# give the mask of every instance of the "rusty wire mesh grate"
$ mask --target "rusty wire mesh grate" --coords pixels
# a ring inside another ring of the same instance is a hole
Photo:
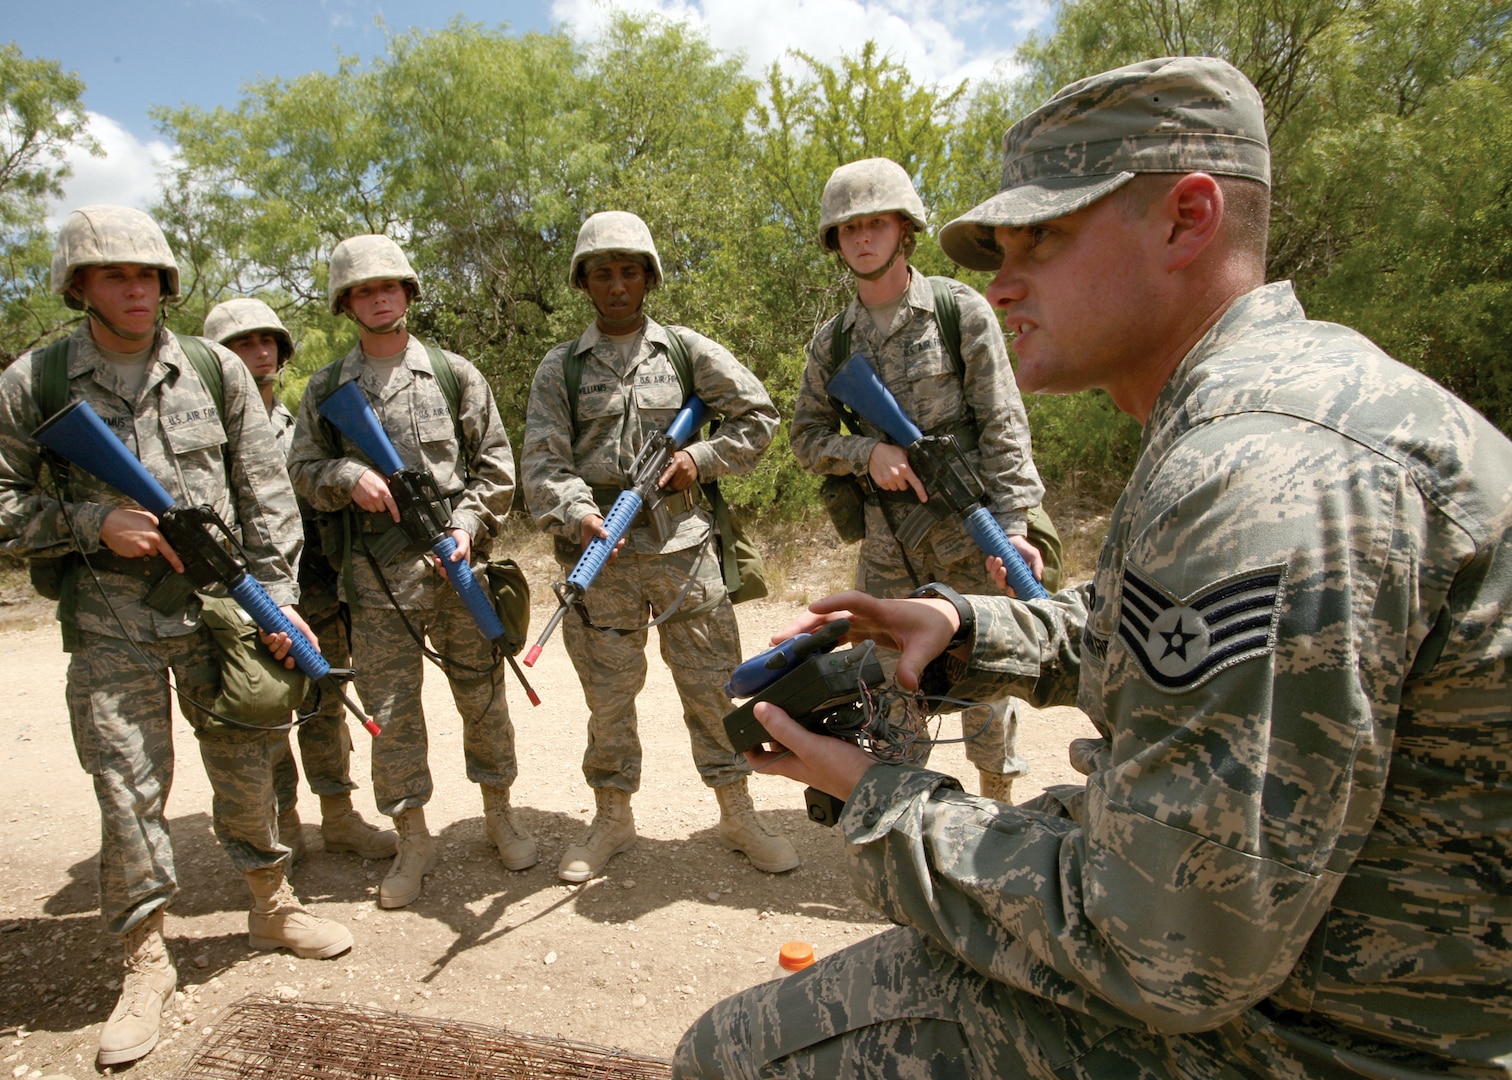
[[[344,1004],[305,1002],[288,1004],[250,998],[231,1005],[174,1080],[419,1080],[668,1080],[669,1062],[594,1046],[521,1034],[476,1024],[404,1015]]]

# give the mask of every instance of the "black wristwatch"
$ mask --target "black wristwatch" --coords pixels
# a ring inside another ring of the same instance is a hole
[[[966,644],[972,640],[975,628],[975,616],[974,609],[956,590],[940,582],[931,582],[911,592],[909,598],[937,598],[949,601],[956,609],[959,620],[959,627],[947,646],[947,650]]]

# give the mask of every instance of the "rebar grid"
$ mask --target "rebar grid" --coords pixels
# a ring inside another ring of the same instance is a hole
[[[230,1006],[175,1080],[468,1080],[667,1080],[671,1070],[667,1061],[579,1043],[522,1034],[476,1024],[398,1014],[346,1004],[309,1002],[283,1003],[247,998]]]

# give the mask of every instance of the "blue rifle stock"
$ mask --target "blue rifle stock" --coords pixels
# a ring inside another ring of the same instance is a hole
[[[334,669],[283,613],[246,567],[245,562],[216,539],[215,530],[234,544],[230,530],[210,506],[185,506],[179,505],[106,426],[86,401],[76,401],[47,420],[32,436],[39,444],[120,491],[158,518],[158,530],[178,554],[188,576],[198,590],[222,585],[264,632],[287,634],[297,667],[325,691],[336,693],[373,736],[381,734],[377,725],[342,692],[338,680],[351,677],[350,669]]]
[[[1020,599],[1042,599],[1048,596],[985,503],[985,486],[967,461],[953,435],[925,436],[907,415],[861,353],[856,353],[839,368],[826,387],[828,393],[887,434],[892,441],[907,451],[911,468],[919,477],[930,499],[912,512],[898,533],[898,539],[907,549],[915,546],[936,521],[959,515],[967,532],[986,555],[1000,557],[1006,570],[1009,584]]]
[[[451,560],[458,546],[446,530],[449,513],[428,468],[405,466],[359,386],[349,380],[319,403],[316,409],[366,454],[386,479],[401,516],[399,524],[411,541],[427,545],[438,560],[485,638],[494,642],[504,637],[505,629],[486,590],[479,585],[467,560]],[[507,657],[533,705],[539,705],[540,700],[513,662],[513,657]]]
[[[630,469],[631,485],[620,493],[602,523],[607,535],[595,537],[587,546],[565,582],[552,584],[560,604],[537,641],[525,655],[524,664],[532,667],[566,611],[582,600],[643,507],[649,512],[660,506],[663,496],[657,482],[674,453],[688,442],[703,424],[705,405],[697,395],[690,395],[665,432],[653,436],[645,442]]]

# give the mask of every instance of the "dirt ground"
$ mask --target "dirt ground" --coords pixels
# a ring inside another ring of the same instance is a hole
[[[639,699],[645,776],[634,806],[640,842],[610,863],[606,876],[574,887],[557,881],[556,862],[591,817],[593,801],[579,769],[587,710],[558,636],[529,675],[544,703],[533,709],[509,679],[521,772],[512,799],[542,849],[538,865],[519,874],[503,871],[484,834],[480,796],[463,775],[460,724],[438,671],[428,669],[425,693],[436,791],[426,813],[442,856],[420,899],[405,910],[383,911],[374,899],[386,865],[321,851],[317,799],[306,791],[301,805],[309,854],[292,875],[298,894],[319,914],[345,922],[357,941],[352,952],[327,962],[252,951],[246,940],[247,892],[210,831],[210,793],[187,724],[177,721],[178,768],[169,810],[181,888],[166,921],[180,983],[159,1047],[126,1071],[144,1079],[177,1073],[226,1006],[247,996],[346,1003],[473,1022],[668,1058],[682,1032],[707,1007],[731,993],[784,974],[775,961],[784,941],[803,939],[821,956],[878,932],[888,924],[851,895],[840,836],[806,820],[800,787],[778,777],[753,777],[752,794],[764,822],[793,839],[804,865],[786,875],[765,875],[719,845],[716,802],[692,766],[673,683],[652,642],[649,683]],[[7,793],[0,815],[0,1080],[63,1072],[81,1078],[95,1071],[96,1039],[120,988],[119,952],[97,914],[98,815],[90,783],[75,759],[63,697],[65,659],[49,612],[12,586],[0,599],[0,675],[12,704],[0,735],[0,762]],[[745,654],[755,654],[804,601],[843,586],[852,553],[817,543],[774,562],[777,598],[737,607]],[[1014,791],[1023,800],[1050,783],[1077,782],[1064,749],[1070,739],[1092,733],[1083,714],[1063,708],[1023,714],[1018,745],[1034,771]],[[551,564],[539,546],[525,564],[538,593],[533,627],[545,624]],[[354,724],[358,810],[374,821],[365,734]],[[930,764],[978,788],[959,743],[938,746]],[[959,721],[949,718],[942,735],[959,736]]]

